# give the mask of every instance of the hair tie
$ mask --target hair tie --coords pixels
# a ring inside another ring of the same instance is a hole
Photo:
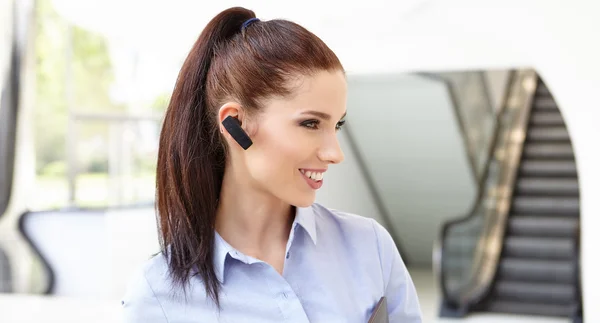
[[[247,20],[242,24],[241,30],[242,29],[243,30],[247,28],[248,26],[257,21],[260,21],[260,19],[256,18],[251,18]]]

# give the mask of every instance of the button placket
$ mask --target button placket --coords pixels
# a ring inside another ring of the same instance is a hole
[[[288,242],[286,246],[286,250],[285,259],[289,259],[291,255],[291,248],[292,246],[299,226],[298,223],[296,223],[292,231]]]

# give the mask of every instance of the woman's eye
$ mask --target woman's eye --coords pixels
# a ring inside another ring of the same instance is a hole
[[[317,120],[309,120],[301,123],[301,125],[307,128],[312,129],[317,129],[319,124],[319,121]]]
[[[315,130],[319,128],[320,122],[319,120],[308,120],[301,123],[302,126],[310,129],[314,129]],[[336,131],[341,129],[344,124],[345,124],[345,120],[342,120],[338,122],[335,127]]]

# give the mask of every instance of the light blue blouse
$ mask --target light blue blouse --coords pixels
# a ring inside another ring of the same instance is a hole
[[[222,285],[220,297],[222,309],[218,311],[206,294],[201,280],[197,277],[192,278],[186,297],[172,287],[165,258],[160,254],[149,260],[133,278],[122,301],[125,323],[162,323],[221,322],[226,323],[253,322],[336,323],[367,322],[380,297],[387,296],[390,323],[422,323],[418,299],[412,280],[390,235],[382,226],[372,219],[328,209],[318,204],[305,208],[298,208],[287,245],[283,276],[268,264],[239,252],[216,234],[214,264],[218,278]]]

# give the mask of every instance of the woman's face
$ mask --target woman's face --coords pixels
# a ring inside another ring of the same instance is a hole
[[[270,99],[266,101],[262,111],[250,121],[248,128],[253,144],[247,151],[237,149],[236,155],[242,158],[248,173],[251,185],[292,205],[301,207],[311,205],[315,199],[316,190],[320,188],[327,179],[326,172],[330,165],[340,163],[344,158],[337,136],[338,131],[343,124],[346,111],[346,81],[343,73],[323,71],[310,76],[301,77],[294,84],[294,93],[291,97]]]

